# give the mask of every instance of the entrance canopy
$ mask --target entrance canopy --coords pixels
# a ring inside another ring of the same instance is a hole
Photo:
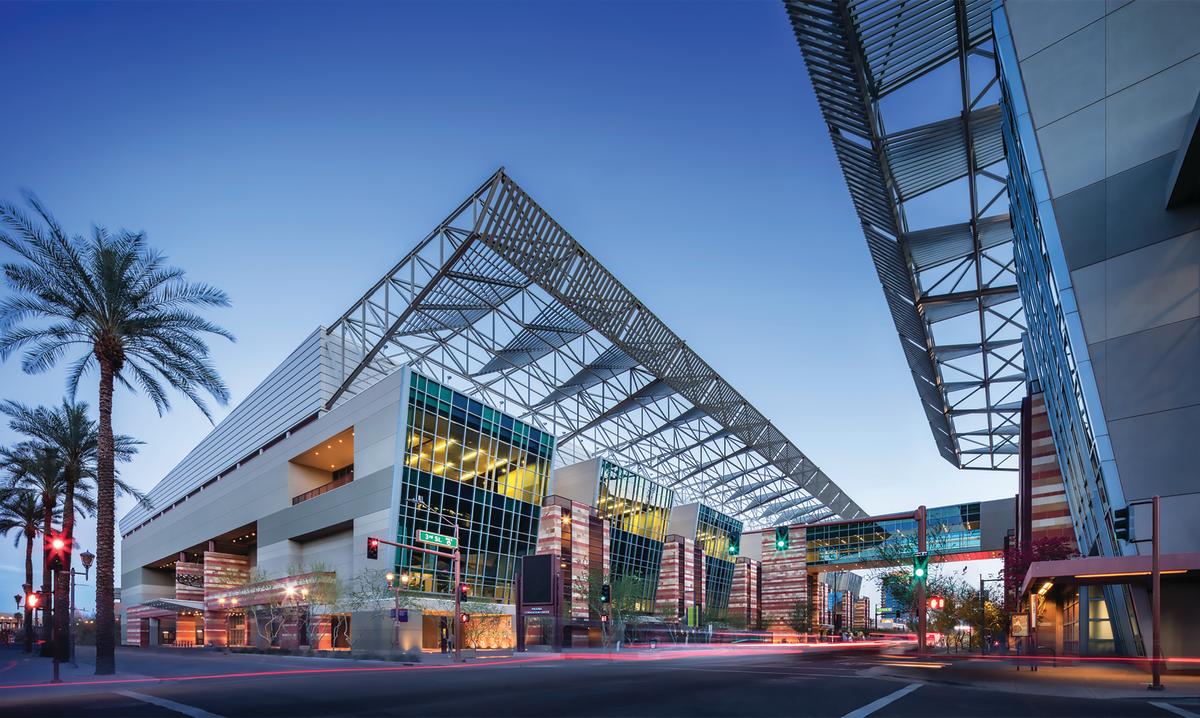
[[[1142,582],[1150,580],[1152,565],[1152,556],[1129,556],[1109,557],[1097,556],[1051,561],[1035,562],[1031,564],[1021,588],[1021,596],[1033,591],[1041,593],[1048,583],[1051,587],[1065,585],[1106,585]],[[1163,575],[1177,575],[1200,570],[1200,553],[1163,554],[1160,558],[1160,570]]]
[[[204,610],[203,601],[198,601],[164,598],[149,601],[130,607],[127,611],[127,615],[132,618],[154,618],[196,613]]]

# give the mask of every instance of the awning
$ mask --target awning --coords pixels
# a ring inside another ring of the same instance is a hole
[[[1040,587],[1048,581],[1054,584],[1097,585],[1133,583],[1150,579],[1153,558],[1147,555],[1112,557],[1086,557],[1052,561],[1040,561],[1031,564],[1021,588],[1021,595],[1025,595],[1033,588]],[[1165,575],[1183,574],[1189,571],[1200,571],[1200,553],[1174,553],[1160,555],[1160,572]]]
[[[147,601],[127,608],[126,612],[129,617],[142,618],[154,618],[185,613],[203,612],[204,606],[202,601],[198,601],[164,598]]]

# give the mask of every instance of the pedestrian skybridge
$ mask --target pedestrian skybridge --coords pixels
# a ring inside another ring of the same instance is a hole
[[[917,551],[917,520],[913,517],[889,516],[809,525],[805,527],[806,563],[810,570],[817,567],[832,566],[856,568],[902,564],[910,561]],[[926,550],[933,561],[962,561],[1001,557],[1004,547],[1004,538],[1015,522],[1015,499],[1010,498],[993,501],[967,503],[926,509]]]

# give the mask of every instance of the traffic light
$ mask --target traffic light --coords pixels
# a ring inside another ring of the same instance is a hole
[[[739,541],[736,537],[732,537],[728,547],[728,555],[734,557],[738,556],[739,550]]]
[[[50,571],[59,571],[64,570],[70,564],[70,549],[68,540],[61,533],[53,533],[48,536],[46,541],[47,549],[47,566]]]
[[[467,598],[470,592],[470,589],[468,584],[464,582],[460,584],[459,588],[460,594],[463,599]]]
[[[469,613],[463,612],[459,614],[460,623],[465,624],[469,623],[470,618]]]
[[[913,577],[915,581],[921,584],[925,584],[928,577],[928,562],[929,560],[927,552],[922,552],[915,555],[913,559]]]
[[[1114,532],[1117,539],[1128,542],[1132,539],[1132,517],[1130,509],[1127,507],[1120,509],[1113,510],[1113,522]]]
[[[26,594],[25,604],[28,608],[33,609],[37,608],[40,604],[40,592],[30,592]]]
[[[931,596],[928,601],[928,608],[932,610],[940,610],[945,608],[945,598],[937,596]]]
[[[608,604],[611,600],[611,588],[610,584],[604,584],[601,586],[600,599],[601,604]]]
[[[789,531],[787,526],[783,526],[775,528],[775,547],[777,551],[783,551],[788,549],[789,545]]]
[[[367,559],[378,559],[380,540],[374,537],[368,537],[367,542]]]

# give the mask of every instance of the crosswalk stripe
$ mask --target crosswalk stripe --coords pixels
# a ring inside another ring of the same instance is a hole
[[[887,695],[846,714],[843,718],[865,718],[876,711],[909,694],[918,689],[923,684],[917,683],[912,683],[892,693]]]
[[[223,718],[218,715],[202,709],[155,696],[131,691],[120,690],[113,692],[119,695],[161,707],[187,716],[191,718]]]

